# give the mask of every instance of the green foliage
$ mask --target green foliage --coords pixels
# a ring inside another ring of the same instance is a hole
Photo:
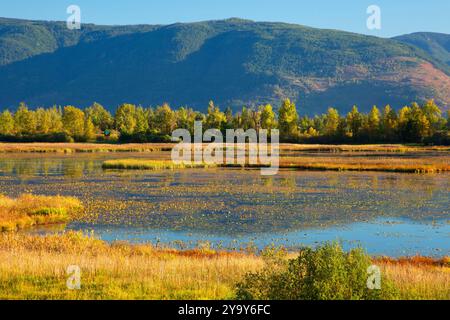
[[[85,116],[83,111],[73,106],[65,106],[63,113],[62,120],[64,131],[69,135],[73,137],[74,139],[79,141],[84,139],[85,133]]]
[[[11,114],[7,109],[0,114],[0,135],[12,135],[14,131],[14,119],[12,114]]]
[[[133,134],[135,130],[137,124],[136,113],[136,107],[131,104],[122,104],[117,110],[115,116],[115,125],[118,130],[124,134]]]
[[[299,132],[298,123],[299,117],[296,108],[295,104],[290,101],[289,99],[285,99],[282,104],[279,110],[279,120],[278,118],[279,125],[280,135],[283,139],[288,140],[294,140],[298,138]]]
[[[108,111],[101,105],[97,103],[94,103],[93,105],[87,108],[86,108],[85,112],[86,116],[90,118],[92,122],[93,125],[98,128],[102,131],[104,131],[108,129],[112,129],[114,122],[114,120],[109,111]]]
[[[205,113],[208,100],[214,97],[218,106],[231,106],[236,111],[244,104],[250,107],[264,103],[278,104],[279,97],[290,97],[293,102],[302,104],[302,114],[306,109],[310,114],[326,112],[326,107],[336,104],[337,96],[342,107],[346,108],[357,101],[362,112],[374,104],[381,105],[383,99],[400,106],[414,99],[422,100],[433,95],[438,103],[446,106],[450,101],[445,81],[413,81],[409,83],[394,81],[398,78],[407,78],[419,74],[417,68],[430,61],[438,70],[421,69],[427,79],[432,79],[443,71],[449,74],[447,67],[422,50],[393,40],[332,30],[323,30],[290,24],[246,21],[236,19],[164,26],[106,26],[84,25],[80,31],[67,30],[65,23],[0,19],[0,106],[10,109],[22,100],[37,105],[61,104],[71,100],[74,104],[87,106],[94,98],[113,108],[126,100],[147,104],[167,101],[174,105],[185,103]],[[60,72],[62,61],[72,61],[64,66],[65,73]],[[105,125],[101,125],[92,117],[93,124],[104,130]],[[445,50],[446,39],[438,41]]]
[[[315,249],[306,248],[302,250],[297,258],[288,260],[280,258],[270,261],[262,271],[248,274],[242,282],[237,285],[237,298],[248,300],[332,300],[355,300],[392,299],[396,297],[397,291],[390,282],[382,277],[380,290],[369,289],[367,285],[368,269],[371,264],[370,257],[361,249],[353,249],[347,253],[336,243],[328,243]]]
[[[416,103],[403,107],[398,113],[387,104],[381,113],[375,105],[368,114],[360,113],[356,106],[343,118],[335,108],[329,108],[328,113],[312,117],[304,116],[299,118],[295,105],[287,98],[281,103],[278,118],[269,104],[253,108],[243,107],[241,112],[233,113],[229,107],[224,114],[211,100],[206,115],[187,107],[174,110],[167,104],[154,108],[146,108],[129,104],[123,104],[118,107],[113,118],[101,105],[95,103],[83,111],[73,106],[65,106],[62,112],[60,107],[39,108],[32,112],[23,102],[14,114],[8,111],[0,112],[0,140],[7,141],[24,142],[43,141],[41,142],[92,141],[149,142],[171,142],[171,133],[178,128],[184,128],[193,133],[195,120],[203,123],[203,129],[218,129],[222,131],[229,129],[255,129],[258,133],[259,129],[280,129],[280,140],[285,141],[303,143],[406,143],[449,144],[449,120],[444,117],[440,109],[432,99],[420,106]],[[106,137],[101,134],[106,129],[114,132],[113,137]]]

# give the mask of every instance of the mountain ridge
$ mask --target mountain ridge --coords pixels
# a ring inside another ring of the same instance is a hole
[[[444,110],[450,105],[450,67],[419,46],[414,45],[402,38],[387,39],[335,30],[313,28],[294,24],[267,22],[256,22],[234,18],[230,19],[166,25],[109,26],[83,25],[82,31],[70,32],[62,22],[15,20],[0,18],[0,108],[13,107],[23,100],[32,105],[73,104],[85,107],[96,100],[113,109],[120,103],[128,102],[145,105],[154,105],[168,102],[176,107],[186,104],[203,111],[211,99],[222,107],[231,106],[236,108],[264,103],[278,104],[279,99],[289,97],[296,101],[300,111],[308,114],[322,112],[331,106],[345,110],[358,103],[363,111],[375,104],[390,104],[397,108],[415,100],[422,101],[428,98],[435,98]]]

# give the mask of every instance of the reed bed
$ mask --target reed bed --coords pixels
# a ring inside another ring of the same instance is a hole
[[[0,143],[0,153],[89,153],[96,152],[103,153],[112,152],[146,152],[171,151],[175,144],[169,143],[135,143],[125,144],[91,143]],[[279,148],[280,154],[284,151],[289,152],[295,151],[314,152],[336,153],[349,152],[388,152],[397,153],[420,152],[446,152],[450,151],[450,146],[427,146],[413,145],[391,144],[365,145],[331,145],[309,144],[280,144]],[[226,143],[223,148],[226,149]],[[247,147],[243,145],[240,147]]]
[[[156,160],[134,159],[120,159],[116,160],[108,160],[102,163],[102,169],[114,169],[137,170],[154,170],[175,169],[198,168],[216,167],[217,166],[204,163],[175,163],[170,160]]]
[[[297,157],[281,157],[278,168],[285,169],[320,171],[363,171],[386,172],[413,173],[437,173],[450,171],[450,163],[448,157],[422,157],[412,158],[390,157],[358,157],[332,156],[322,157],[301,156]],[[258,168],[267,167],[270,165],[257,163],[255,164],[223,164],[189,163],[176,164],[169,160],[131,159],[118,159],[116,160],[108,160],[103,163],[102,168],[107,169],[134,170],[152,170],[173,169],[196,168],[220,167],[231,168]]]
[[[122,242],[109,244],[94,237],[75,232],[68,232],[63,234],[40,236],[17,233],[0,233],[0,299],[234,299],[236,294],[236,283],[240,281],[245,274],[261,270],[266,263],[264,256],[239,252],[214,251],[208,247],[183,251],[157,247],[147,244],[134,245]],[[385,258],[373,260],[399,289],[400,299],[448,299],[450,291],[450,267],[448,258],[437,260],[423,258],[431,263],[419,263],[417,258],[406,258],[398,260]],[[68,265],[78,265],[81,269],[81,290],[69,290],[65,284],[68,278],[67,269]],[[289,257],[296,256],[292,252]]]
[[[157,144],[147,143],[141,144],[137,143],[129,144],[116,144],[94,143],[0,143],[0,153],[70,153],[98,153],[121,152],[148,152],[169,151],[173,148],[173,144]]]
[[[391,258],[376,259],[375,263],[379,265],[383,273],[394,283],[401,294],[401,299],[414,300],[420,299],[431,300],[450,300],[450,257],[445,257],[437,260],[427,257],[413,257],[411,258],[401,258],[396,260]]]
[[[13,231],[37,225],[60,223],[65,222],[69,219],[72,212],[79,210],[82,206],[79,200],[71,197],[51,196],[37,196],[28,194],[24,194],[15,199],[0,195],[0,232]]]

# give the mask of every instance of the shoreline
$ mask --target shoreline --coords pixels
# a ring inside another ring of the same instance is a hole
[[[74,232],[70,232],[60,235],[34,236],[15,233],[0,234],[0,298],[5,299],[175,299],[183,299],[235,299],[235,284],[242,280],[247,273],[261,271],[268,262],[267,257],[296,258],[297,253],[270,252],[259,255],[234,252],[215,251],[208,248],[186,250],[158,249],[150,245],[135,245],[123,242],[109,243]],[[379,267],[389,280],[397,286],[401,299],[445,299],[450,291],[450,257],[435,259],[424,257],[415,257],[395,259],[384,257],[372,258],[372,262]],[[66,270],[68,265],[77,265],[82,269],[81,290],[68,290],[65,286],[67,277]]]

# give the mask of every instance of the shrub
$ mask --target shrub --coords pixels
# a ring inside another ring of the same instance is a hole
[[[315,249],[308,248],[301,250],[297,258],[289,260],[281,259],[270,261],[261,272],[247,274],[242,282],[237,284],[237,298],[247,300],[353,300],[392,299],[397,296],[396,290],[390,282],[383,278],[381,282],[382,286],[381,290],[371,290],[367,288],[368,268],[372,263],[370,257],[361,249],[354,249],[346,253],[338,243],[328,243]]]

